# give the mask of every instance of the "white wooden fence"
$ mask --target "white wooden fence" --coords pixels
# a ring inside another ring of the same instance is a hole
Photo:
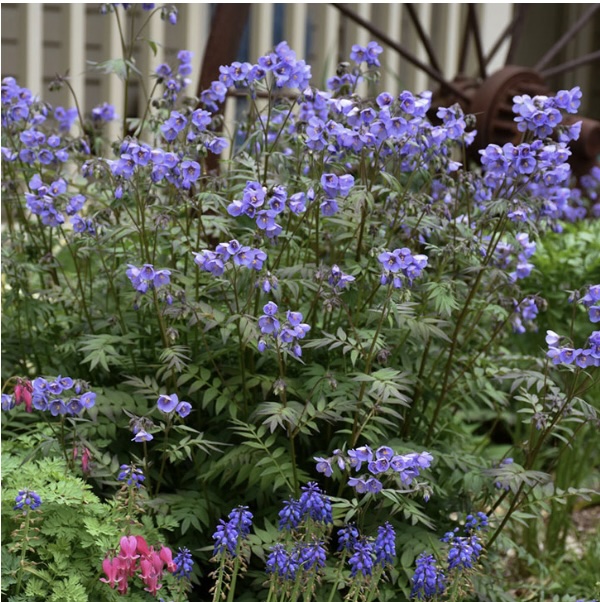
[[[87,61],[100,62],[121,55],[119,29],[113,14],[100,15],[98,4],[16,4],[2,3],[2,76],[16,75],[21,83],[55,104],[69,104],[67,92],[51,93],[46,91],[55,74],[69,71],[72,85],[82,105],[88,109],[105,100],[122,107],[121,87],[114,76],[105,77],[91,69]],[[348,56],[352,43],[365,44],[374,37],[342,16],[338,10],[326,4],[252,4],[250,17],[248,60],[254,61],[281,40],[274,39],[274,20],[283,21],[283,39],[313,66],[314,79],[318,84],[333,73],[337,60]],[[136,57],[141,71],[146,72],[154,66],[173,57],[179,48],[195,52],[192,90],[196,85],[210,26],[211,4],[180,4],[178,23],[174,26],[157,18],[152,19],[141,35],[158,43],[159,51],[155,57],[147,44],[140,44]],[[464,4],[416,4],[416,9],[425,28],[431,35],[446,75],[451,76],[455,72],[464,17]],[[426,55],[402,4],[364,4],[346,5],[360,16],[372,22],[390,37],[400,42],[426,63]],[[418,90],[430,86],[426,76],[401,59],[393,50],[385,48],[382,87],[394,93],[400,87]],[[512,17],[513,4],[483,4],[478,7],[485,40],[493,40]],[[147,14],[138,9],[135,16],[137,30]],[[127,15],[130,24],[132,16],[131,8]],[[125,22],[123,29],[127,33],[130,27]],[[500,63],[502,58],[500,53],[495,60]]]

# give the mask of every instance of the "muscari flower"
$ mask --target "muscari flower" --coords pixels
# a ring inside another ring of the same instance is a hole
[[[189,578],[191,574],[193,567],[194,561],[193,563],[191,552],[186,548],[179,548],[178,553],[173,560],[176,568],[174,572],[174,576],[179,579],[184,578]]]
[[[15,499],[15,503],[14,510],[23,510],[23,514],[27,514],[28,511],[35,510],[43,503],[39,495],[34,491],[27,489],[23,489],[25,490],[20,490],[18,494]]]
[[[445,588],[445,576],[442,570],[437,567],[436,561],[433,556],[423,553],[416,559],[416,567],[412,582],[411,598],[421,599],[435,596],[442,593]]]

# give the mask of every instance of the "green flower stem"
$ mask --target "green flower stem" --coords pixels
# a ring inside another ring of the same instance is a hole
[[[381,313],[381,317],[379,321],[368,352],[364,372],[366,375],[370,375],[374,354],[375,346],[388,312],[393,291],[391,281],[388,285],[387,295]],[[362,381],[357,400],[357,407],[354,413],[354,418],[350,443],[350,448],[354,447],[363,428],[365,423],[359,428],[359,417],[363,402],[364,394],[365,396],[367,381]]]
[[[339,585],[344,582],[343,575],[343,570],[347,556],[348,556],[348,550],[345,548],[342,553],[338,566],[336,573],[336,578],[332,586],[327,602],[333,602],[334,597]]]
[[[241,547],[241,542],[238,542],[237,553],[234,563],[233,571],[231,577],[228,593],[227,600],[226,602],[233,602],[234,598],[236,583],[239,571],[241,565],[241,561],[239,552]]]
[[[25,516],[25,520],[22,545],[17,578],[15,594],[17,597],[20,592],[24,570],[25,559],[28,546],[29,533],[30,523],[30,517],[31,511],[28,511]]]
[[[172,424],[172,413],[168,414],[167,424],[164,433],[164,448],[162,456],[161,464],[155,490],[155,496],[158,496],[162,482],[163,477],[166,466],[167,456],[167,446],[168,442],[169,434]]]
[[[218,571],[218,575],[213,595],[212,602],[221,602],[221,595],[223,586],[224,572],[225,565],[226,559],[226,554],[222,551],[220,563]]]

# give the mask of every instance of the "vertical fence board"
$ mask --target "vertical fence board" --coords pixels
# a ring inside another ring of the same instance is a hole
[[[402,14],[401,5],[397,3],[390,3],[388,4],[377,4],[373,6],[373,15],[376,25],[384,31],[394,41],[399,42],[401,35],[401,26]],[[384,51],[380,59],[382,66],[382,76],[378,87],[380,91],[386,91],[394,95],[398,94],[399,90],[399,76],[401,56],[394,50],[383,45]]]
[[[306,55],[306,41],[307,19],[307,4],[285,4],[284,31],[284,37],[288,44],[296,53],[298,59],[305,59]]]
[[[357,44],[364,47],[372,39],[372,34],[362,27],[350,20],[346,20],[346,24],[344,46],[342,53],[342,60],[349,60],[349,56],[353,45]],[[360,17],[367,21],[371,21],[371,4],[365,3],[359,4],[350,4],[349,8]],[[368,87],[367,83],[363,81],[356,87],[356,91],[359,95],[363,96],[367,94]]]
[[[204,57],[205,50],[210,28],[210,8],[208,4],[189,3],[181,7],[180,16],[180,20],[184,28],[183,39],[183,48],[194,52],[192,64],[194,68],[190,76],[191,82],[188,88],[190,94],[194,94],[197,89],[200,75],[200,70]]]
[[[252,4],[250,11],[250,28],[249,61],[254,62],[261,56],[262,56],[272,49],[273,42],[274,6],[271,4]]]
[[[123,83],[115,74],[102,75],[101,83],[103,100],[113,105],[119,118],[108,123],[106,130],[108,138],[112,140],[120,138],[122,134],[122,121],[126,115],[125,98]],[[118,57],[122,56],[121,41],[116,18],[114,15],[110,14],[105,16],[104,24],[105,30],[104,34],[103,55],[108,58]]]
[[[27,4],[22,7],[20,29],[21,33],[20,38],[22,42],[21,53],[21,62],[19,67],[22,73],[21,80],[21,84],[28,88],[36,95],[41,95],[43,91],[43,5],[39,4]]]
[[[69,69],[70,83],[82,111],[85,111],[86,103],[86,87],[85,82],[86,60],[86,42],[85,35],[86,31],[85,22],[86,15],[85,10],[85,5],[78,3],[67,5],[67,28],[68,32],[66,48],[67,60],[67,64]]]
[[[458,65],[460,46],[462,38],[461,34],[463,21],[462,12],[462,6],[457,4],[444,5],[445,11],[439,16],[441,17],[438,30],[443,37],[443,46],[439,46],[443,51],[440,53],[441,67],[444,71],[445,78],[453,78],[456,74]]]
[[[165,28],[169,25],[165,21],[154,18],[149,21],[140,34],[143,40],[140,40],[139,56],[140,58],[139,68],[142,74],[142,79],[141,86],[138,90],[138,114],[143,115],[151,94],[156,82],[156,78],[152,77],[156,69],[161,63],[165,62],[165,49],[166,35]],[[147,40],[155,42],[156,55]],[[144,19],[144,15],[138,15],[138,20]]]
[[[431,32],[432,8],[432,4],[414,4],[416,11],[423,29],[427,32]],[[429,76],[426,73],[414,68],[412,78],[412,89],[416,93],[432,88]],[[419,38],[415,34],[414,38],[414,51],[417,58],[423,62],[429,64],[429,59],[425,47]]]
[[[315,33],[315,47],[313,61],[313,83],[318,87],[324,87],[327,78],[334,74],[339,58],[339,36],[340,16],[337,9],[328,5],[323,4],[316,6],[314,27]]]
[[[511,22],[513,15],[513,5],[509,4],[483,4],[479,6],[479,19],[483,49],[485,55],[489,51],[494,44],[505,27]],[[509,45],[509,39],[505,41],[488,66],[488,73],[492,73],[500,68],[504,65],[506,55]]]

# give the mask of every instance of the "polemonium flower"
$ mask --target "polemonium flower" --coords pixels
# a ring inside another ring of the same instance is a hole
[[[160,395],[157,401],[157,406],[160,411],[164,413],[168,414],[174,411],[180,403],[177,394],[170,395]]]

